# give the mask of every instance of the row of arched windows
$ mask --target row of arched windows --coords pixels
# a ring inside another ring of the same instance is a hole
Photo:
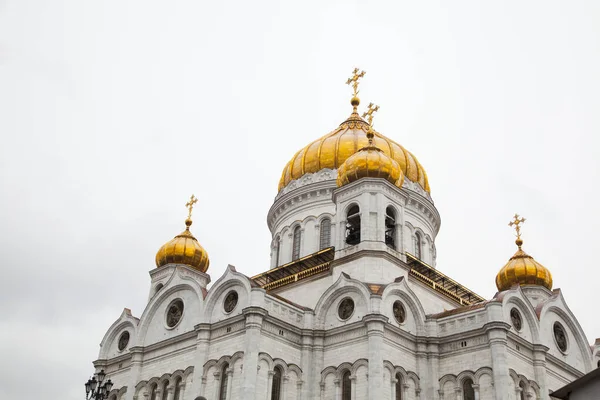
[[[159,385],[156,383],[152,386],[150,400],[167,400],[168,396],[168,386],[169,382],[165,381],[161,386],[160,395],[159,399]],[[181,394],[181,386],[182,378],[178,377],[175,382],[174,387],[174,393],[173,400],[180,400]]]
[[[342,376],[342,400],[352,400],[352,395],[351,374],[349,370],[346,370]],[[396,377],[395,390],[395,400],[402,400],[402,387],[403,389],[402,381],[402,377],[400,373],[397,373],[395,377]]]
[[[331,219],[327,218],[323,218],[320,223],[319,246],[319,250],[325,249],[331,246],[331,232],[332,226]],[[300,258],[302,241],[303,241],[302,232],[303,231],[300,226],[296,226],[293,231],[292,238],[292,262]],[[274,254],[275,266],[280,266],[280,241],[276,238],[274,250]]]

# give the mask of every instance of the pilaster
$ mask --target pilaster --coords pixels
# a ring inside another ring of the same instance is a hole
[[[540,400],[549,400],[549,393],[546,374],[547,369],[546,364],[546,355],[549,349],[548,347],[538,344],[534,344],[533,349],[533,360],[535,379],[540,389]]]
[[[205,392],[205,388],[203,384],[204,366],[208,352],[210,336],[210,324],[204,323],[196,326],[195,328],[197,333],[196,346],[194,357],[195,364],[192,379],[191,387],[189,390],[195,395],[201,395]]]
[[[370,399],[379,399],[384,397],[383,370],[383,346],[384,326],[388,318],[379,314],[369,314],[362,318],[367,327],[368,345],[368,395]]]
[[[263,321],[267,311],[259,307],[252,306],[244,309],[243,313],[246,319],[245,324],[244,362],[241,391],[244,395],[244,400],[256,400],[256,385],[258,365],[258,357],[261,340],[261,330]]]
[[[494,388],[496,399],[503,399],[509,391],[510,384],[509,386],[510,379],[507,358],[507,333],[510,328],[509,323],[498,321],[488,323],[484,327],[487,332],[490,347],[494,384]]]
[[[143,358],[143,347],[131,347],[129,351],[132,355],[130,369],[129,380],[127,384],[128,389],[125,395],[125,400],[134,400],[136,390],[135,388],[139,380]]]

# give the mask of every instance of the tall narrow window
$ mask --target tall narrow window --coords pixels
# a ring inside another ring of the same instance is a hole
[[[420,260],[422,260],[422,240],[421,235],[417,232],[415,235],[415,256]]]
[[[350,371],[345,371],[342,377],[342,400],[351,400],[351,392],[352,390],[350,376]]]
[[[330,219],[326,218],[321,221],[320,226],[320,250],[330,247],[331,243],[331,223]]]
[[[526,389],[525,385],[523,381],[521,381],[519,385],[520,389],[521,387],[520,400],[525,400],[526,398]]]
[[[386,207],[385,226],[385,241],[386,245],[396,250],[396,242],[395,238],[396,226],[396,215],[395,210],[391,207]]]
[[[168,396],[168,381],[165,381],[162,386],[162,391],[161,396],[162,400],[167,400]]]
[[[361,242],[361,234],[360,227],[361,223],[360,216],[360,211],[358,206],[354,204],[349,210],[347,215],[346,230],[346,243],[351,245],[355,245]]]
[[[293,238],[292,260],[296,260],[298,259],[300,255],[301,239],[301,230],[300,226],[298,226],[294,229]]]
[[[272,385],[271,400],[280,400],[281,398],[282,371],[280,366],[278,366],[274,368],[274,373],[272,381]]]
[[[274,267],[278,267],[279,265],[279,260],[280,246],[280,242],[279,237],[276,237],[275,239],[274,254]]]
[[[153,400],[157,400],[157,384],[154,384],[152,387],[150,399]]]
[[[396,376],[396,385],[395,383],[396,389],[396,395],[395,400],[402,400],[402,393],[403,387],[402,383],[402,378],[400,373],[397,373]]]
[[[222,368],[221,373],[221,377],[219,395],[219,400],[226,400],[227,398],[228,374],[227,376],[228,365],[229,364],[225,363]]]
[[[475,400],[474,388],[473,387],[473,381],[470,379],[466,379],[463,383],[463,399],[466,400]]]
[[[182,379],[183,378],[179,377],[175,380],[174,387],[174,395],[173,400],[180,400],[181,394],[181,386]]]

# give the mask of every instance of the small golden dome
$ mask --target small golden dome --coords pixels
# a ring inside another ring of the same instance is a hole
[[[368,145],[366,134],[371,128],[367,122],[354,110],[349,118],[345,121],[335,130],[308,145],[296,153],[286,165],[282,173],[278,189],[282,189],[292,181],[301,178],[304,174],[315,173],[323,169],[337,169],[350,157],[356,154],[358,150]],[[427,174],[414,155],[392,140],[374,130],[373,144],[387,156],[392,159],[398,164],[403,176],[411,181],[419,184],[425,191],[430,192]]]
[[[184,231],[162,246],[157,253],[155,259],[157,268],[173,263],[178,264],[184,264],[202,272],[206,272],[209,266],[209,259],[206,251],[192,234],[189,229],[192,224],[191,215],[193,205],[198,201],[193,194],[186,206],[189,210],[188,217],[185,222],[186,228]]]
[[[404,180],[404,175],[397,161],[385,154],[382,150],[371,144],[362,148],[343,162],[339,167],[336,182],[338,187],[345,185],[364,177],[375,178],[381,178],[385,179],[398,187],[402,187]],[[370,137],[373,135],[371,130]]]
[[[502,269],[498,273],[496,279],[496,285],[499,291],[507,290],[515,284],[524,285],[536,285],[545,287],[551,291],[553,285],[552,276],[549,270],[539,263],[532,257],[523,251],[521,247],[523,242],[519,237],[516,241],[518,248],[517,252],[513,255]]]

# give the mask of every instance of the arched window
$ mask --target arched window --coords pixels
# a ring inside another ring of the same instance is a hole
[[[396,242],[395,238],[396,226],[396,214],[394,209],[390,206],[386,207],[385,226],[385,241],[386,245],[396,250]]]
[[[300,226],[298,226],[294,229],[293,238],[292,260],[296,260],[298,259],[300,255],[301,239],[301,230]]]
[[[526,398],[526,386],[524,382],[522,380],[519,385],[520,390],[521,388],[520,396],[520,400],[525,400]]]
[[[348,371],[345,371],[342,377],[342,400],[351,400],[351,392],[352,390],[350,376],[350,371],[346,370]]]
[[[275,367],[273,376],[272,381],[272,385],[271,400],[280,400],[281,398],[281,393],[282,375],[283,375],[281,367],[277,366],[278,367]]]
[[[157,400],[157,384],[155,384],[152,386],[150,400]]]
[[[278,237],[275,238],[274,255],[274,267],[278,267],[279,265],[279,261],[280,245],[280,241]]]
[[[402,377],[400,373],[397,373],[396,376],[395,392],[396,392],[395,400],[402,400],[402,394],[403,386]]]
[[[221,377],[219,393],[219,400],[226,400],[227,396],[228,376],[227,372],[228,368],[228,363],[225,363],[222,368],[221,371]]]
[[[331,243],[331,222],[329,218],[325,218],[321,221],[320,226],[320,250],[330,247]]]
[[[174,395],[173,400],[180,400],[181,394],[181,390],[180,386],[181,386],[182,379],[181,377],[177,377],[174,384]]]
[[[465,379],[463,383],[463,399],[466,400],[475,400],[475,397],[473,385],[473,381],[470,379]]]
[[[422,260],[422,239],[420,233],[416,232],[415,235],[415,256],[420,260]]]
[[[162,390],[161,396],[162,400],[167,400],[168,396],[168,381],[165,381],[162,386]]]
[[[350,245],[355,245],[361,242],[361,237],[361,224],[360,211],[358,206],[354,204],[349,210],[347,215],[346,230],[346,243]]]

